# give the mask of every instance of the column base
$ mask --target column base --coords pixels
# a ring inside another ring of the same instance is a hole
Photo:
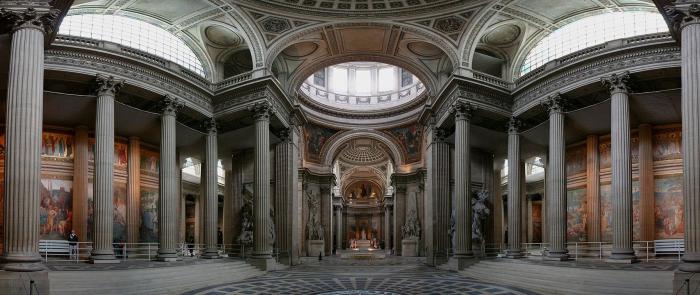
[[[252,257],[246,260],[246,262],[263,271],[268,271],[277,269],[276,268],[276,264],[275,260],[271,257]]]
[[[30,289],[33,294],[50,294],[50,285],[47,271],[43,271],[28,273],[24,273],[8,271],[0,271],[0,294],[30,294]],[[34,282],[32,286],[31,280]]]
[[[19,272],[32,272],[41,271],[45,270],[41,257],[37,256],[21,256],[10,255],[2,257],[2,261],[4,264],[2,268],[6,271]]]
[[[634,254],[634,250],[629,250],[625,249],[627,250],[618,250],[620,251],[613,250],[610,257],[605,261],[608,263],[631,264],[633,264],[632,263],[640,262]]]
[[[95,258],[91,257],[90,259],[90,263],[95,264],[119,264],[121,261],[115,258],[113,259]]]
[[[564,253],[551,253],[551,252],[541,258],[545,261],[564,261],[569,260],[570,256],[568,254]]]
[[[682,272],[699,273],[700,271],[700,254],[687,253],[682,256],[682,259],[683,263],[679,266],[678,270]]]
[[[202,255],[201,254],[201,258],[206,259],[217,259],[221,258],[221,257],[216,249],[206,249]]]
[[[168,250],[159,250],[156,259],[157,261],[166,262],[170,262],[181,261],[182,259],[178,256],[176,251]]]
[[[520,249],[508,249],[510,250],[506,250],[505,258],[514,259],[523,258],[524,256],[524,255]]]
[[[91,252],[91,255],[89,259],[90,263],[95,264],[115,264],[120,263],[120,259],[119,261],[114,254],[114,252],[111,248],[107,250],[95,250]]]

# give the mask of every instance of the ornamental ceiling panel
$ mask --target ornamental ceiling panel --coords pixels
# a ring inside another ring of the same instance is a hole
[[[326,17],[340,16],[347,17],[359,17],[387,15],[395,16],[406,15],[428,14],[437,10],[452,9],[469,2],[477,2],[472,0],[374,0],[370,1],[364,0],[259,0],[255,1],[229,0],[238,4],[254,6],[261,8],[271,9],[280,12],[293,13],[301,15],[310,15]]]

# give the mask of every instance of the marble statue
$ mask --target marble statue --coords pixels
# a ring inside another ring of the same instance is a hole
[[[268,234],[267,232],[268,243],[272,248],[276,242],[276,233],[274,221],[274,209],[271,208],[268,223]]]
[[[241,210],[242,214],[241,219],[241,232],[237,238],[238,242],[244,245],[248,246],[252,246],[253,242],[253,204],[252,195],[248,198],[246,194],[243,194],[244,205]]]
[[[306,193],[307,205],[309,209],[309,218],[307,223],[308,239],[311,240],[324,240],[323,227],[320,221],[319,215],[320,200],[319,196],[307,191]]]
[[[364,229],[361,231],[361,240],[367,240],[366,237],[366,233]]]
[[[408,214],[407,219],[405,223],[402,227],[403,239],[410,240],[416,240],[420,239],[420,226],[416,211],[415,209],[411,209]]]
[[[472,240],[483,241],[482,222],[490,215],[490,211],[486,203],[490,193],[486,190],[482,190],[478,192],[476,197],[472,199],[472,214],[473,218],[472,223]]]

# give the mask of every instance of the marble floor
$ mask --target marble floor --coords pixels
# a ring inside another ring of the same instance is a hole
[[[492,284],[470,279],[453,272],[438,270],[424,265],[416,260],[403,260],[399,257],[378,261],[360,261],[346,260],[330,257],[322,261],[296,266],[284,271],[270,272],[265,275],[233,283],[206,287],[184,293],[186,295],[260,294],[308,294],[331,295],[398,295],[421,294],[507,294],[520,295],[539,294],[524,289],[496,284]]]

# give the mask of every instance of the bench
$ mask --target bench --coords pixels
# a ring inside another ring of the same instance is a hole
[[[66,240],[39,240],[39,252],[46,255],[55,254],[70,254],[69,242]]]
[[[654,240],[654,255],[672,254],[676,255],[684,253],[684,239],[667,239],[665,240]]]

